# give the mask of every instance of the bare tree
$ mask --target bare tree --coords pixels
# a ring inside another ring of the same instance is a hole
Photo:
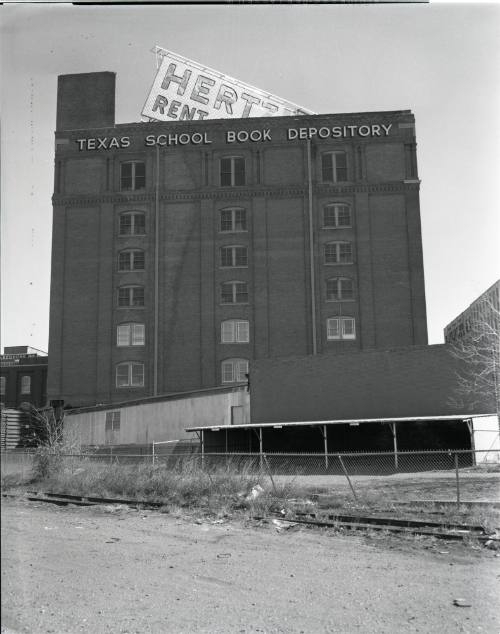
[[[54,449],[61,447],[63,440],[64,414],[61,409],[60,415],[53,407],[46,407],[38,409],[34,407],[31,403],[23,402],[18,408],[30,416],[30,435],[32,440],[39,446]]]
[[[457,338],[451,344],[451,350],[454,357],[459,360],[459,366],[457,370],[457,385],[454,404],[460,407],[471,407],[477,411],[482,411],[486,407],[492,409],[499,417],[500,411],[500,404],[499,400],[500,392],[499,382],[500,362],[500,312],[490,299],[484,299],[480,304],[473,317],[465,319],[462,330]]]

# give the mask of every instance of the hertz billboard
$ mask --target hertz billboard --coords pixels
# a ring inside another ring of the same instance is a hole
[[[157,46],[155,50],[161,62],[141,115],[151,119],[161,121],[241,118],[309,114],[313,113],[292,103],[235,79]]]

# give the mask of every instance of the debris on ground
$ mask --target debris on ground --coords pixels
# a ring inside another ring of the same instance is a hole
[[[471,607],[471,603],[466,600],[467,599],[460,598],[456,598],[455,600],[454,598],[453,604],[458,607]]]
[[[250,492],[245,498],[246,501],[254,501],[264,493],[264,490],[261,485],[258,484],[253,487],[252,488]]]
[[[298,523],[294,522],[283,521],[278,519],[273,519],[272,522],[278,532],[291,529],[292,528],[298,526]]]

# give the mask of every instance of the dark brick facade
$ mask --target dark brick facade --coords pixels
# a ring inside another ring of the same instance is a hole
[[[37,407],[41,407],[47,405],[47,377],[48,357],[40,354],[33,349],[26,346],[17,346],[15,347],[5,347],[3,355],[0,355],[0,370],[2,387],[0,401],[5,408],[17,408],[22,402],[28,402]]]
[[[86,107],[79,126],[75,79],[60,81],[56,142],[51,293],[49,395],[79,406],[221,385],[221,361],[232,358],[259,359],[311,354],[315,345],[318,352],[338,354],[350,351],[427,343],[426,316],[419,208],[419,184],[416,168],[414,117],[410,111],[403,111],[246,119],[109,125],[109,105],[114,102],[114,89],[107,73],[96,74],[93,88],[87,74],[83,76],[82,91],[103,92],[90,116]],[[125,361],[145,363],[145,387],[115,387],[115,365]],[[146,186],[137,192],[120,189],[120,165],[126,161],[145,162]],[[245,160],[246,185],[224,186],[220,184],[221,158],[237,156]],[[323,153],[345,151],[348,175],[337,182],[326,182],[322,175]],[[341,315],[356,319],[356,339],[327,341],[326,319]],[[145,323],[145,346],[116,347],[117,325],[127,322]],[[249,343],[221,343],[221,321],[229,319],[249,320]],[[354,298],[347,301],[325,301],[326,279],[343,276],[353,281]],[[242,281],[248,283],[248,304],[221,305],[220,286],[223,281]],[[136,284],[145,287],[145,307],[128,309],[116,307],[119,286]],[[323,228],[323,208],[332,203],[349,205],[351,222],[343,228]],[[234,207],[246,210],[246,232],[220,232],[220,210]],[[120,213],[142,211],[146,219],[145,235],[118,235]],[[236,245],[247,247],[248,265],[239,269],[220,267],[220,247]],[[325,242],[351,242],[352,264],[324,264]],[[145,251],[145,271],[117,271],[118,254],[129,247]],[[228,142],[228,131],[253,133],[261,140]],[[309,209],[312,213],[312,229],[314,287],[311,291]],[[312,299],[313,293],[316,337],[313,344]],[[158,256],[156,276],[155,245],[158,226]],[[158,322],[155,346],[155,294]],[[84,123],[92,119],[94,130]]]
[[[460,394],[458,390],[458,376],[464,364],[452,354],[447,343],[429,346],[415,346],[400,349],[363,351],[336,355],[321,355],[296,358],[255,360],[252,366],[250,376],[252,391],[252,423],[293,422],[323,420],[429,417],[481,414],[487,414],[495,411],[494,397],[484,399],[483,403],[458,408],[454,402]]]

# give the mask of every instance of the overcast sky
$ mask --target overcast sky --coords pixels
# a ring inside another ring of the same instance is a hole
[[[155,74],[154,44],[161,46],[319,113],[412,109],[416,118],[427,308],[430,344],[443,342],[442,328],[500,276],[499,236],[500,162],[500,5],[495,4],[391,5],[306,5],[120,6],[13,5],[1,7],[3,96],[2,101],[2,345],[29,345],[47,351],[48,333],[53,175],[53,132],[55,127],[57,75],[107,70],[117,72],[117,124],[141,120],[140,114]]]

